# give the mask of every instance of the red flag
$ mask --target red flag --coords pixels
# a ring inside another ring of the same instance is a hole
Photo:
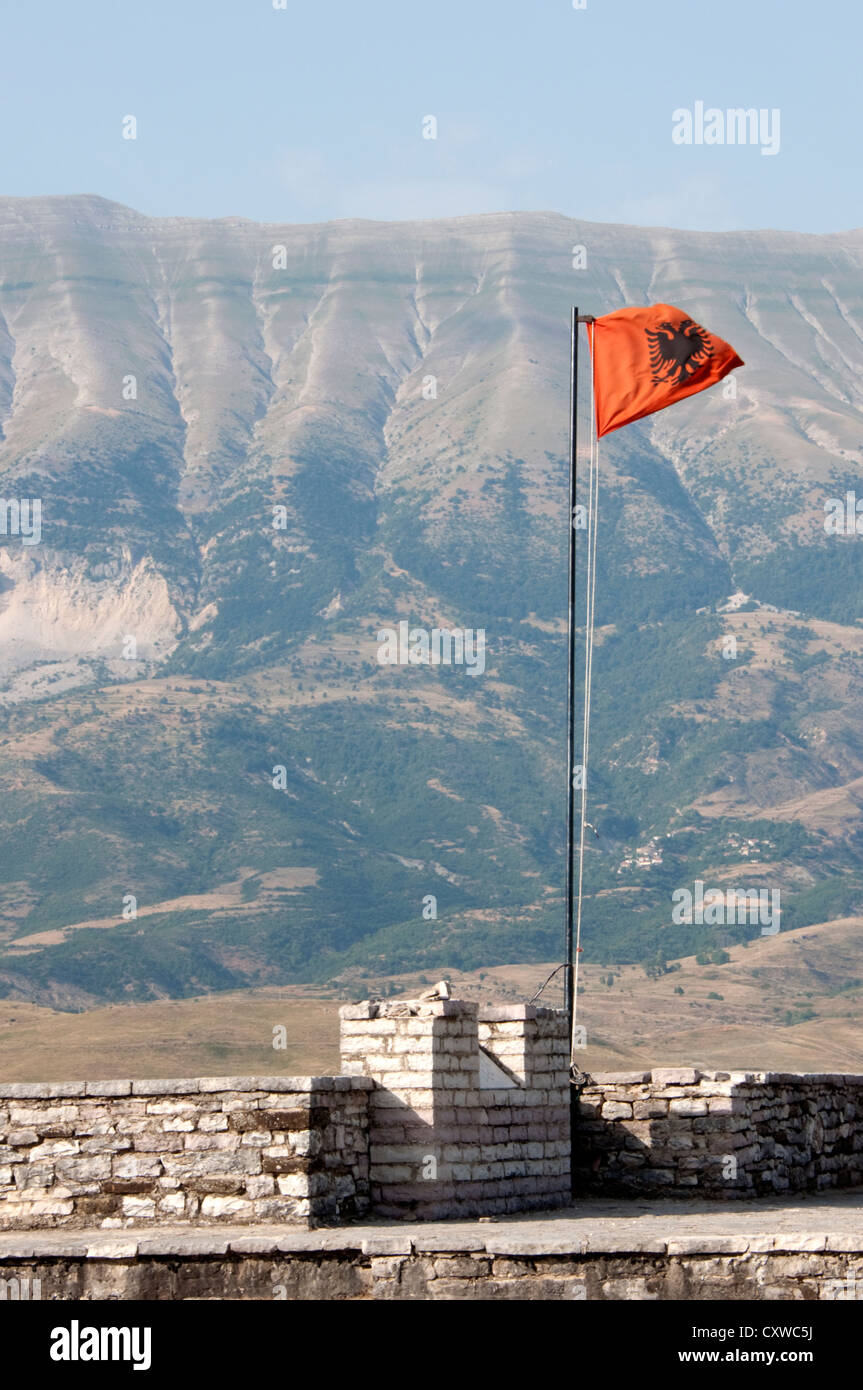
[[[657,411],[715,384],[744,362],[727,342],[708,332],[683,311],[668,304],[656,304],[649,307],[626,308],[598,318],[587,328],[594,361],[595,406],[598,437]]]

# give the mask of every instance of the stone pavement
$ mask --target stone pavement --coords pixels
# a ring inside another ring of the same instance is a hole
[[[554,1212],[435,1222],[372,1222],[308,1230],[281,1225],[162,1226],[149,1230],[142,1226],[108,1230],[44,1231],[0,1233],[0,1263],[47,1259],[130,1261],[147,1257],[294,1254],[353,1252],[366,1256],[405,1255],[432,1253],[540,1256],[600,1254],[717,1255],[777,1252],[863,1252],[863,1190],[850,1193],[750,1200],[720,1205],[714,1200],[611,1200],[590,1198]]]

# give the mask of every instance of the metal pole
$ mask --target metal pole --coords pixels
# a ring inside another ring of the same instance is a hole
[[[565,1002],[570,1052],[570,1086],[571,1194],[576,1195],[575,1172],[579,1110],[580,1087],[574,1083],[579,1079],[572,1065],[572,1047],[576,1005],[574,989],[574,875],[576,739],[575,713],[576,639],[576,530],[577,448],[578,328],[579,322],[592,323],[596,320],[592,315],[579,316],[578,307],[573,307],[571,323],[570,444],[569,588],[568,594],[567,759],[566,910],[566,948],[564,978]],[[582,780],[582,797],[586,794]]]
[[[570,429],[569,545],[568,629],[567,722],[567,817],[566,844],[566,924],[564,993],[570,1043],[572,1038],[574,999],[573,985],[574,959],[573,912],[575,800],[575,679],[576,645],[575,616],[576,580],[575,517],[577,477],[577,385],[579,308],[573,307],[571,319]]]

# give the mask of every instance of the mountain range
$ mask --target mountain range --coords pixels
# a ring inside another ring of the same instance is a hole
[[[0,980],[4,995],[65,1008],[272,984],[348,981],[418,968],[456,969],[559,958],[562,947],[565,778],[569,315],[657,301],[678,305],[734,346],[747,365],[721,385],[601,441],[597,610],[584,953],[589,962],[663,961],[758,934],[758,926],[671,921],[672,892],[695,884],[781,890],[783,928],[846,917],[863,907],[860,818],[863,801],[863,543],[854,526],[863,455],[863,231],[823,237],[773,231],[712,234],[585,223],[551,213],[509,213],[424,222],[285,225],[151,218],[95,196],[0,199]],[[404,623],[485,633],[485,668],[380,664],[380,631]],[[589,368],[584,353],[580,413],[586,447]],[[22,523],[38,502],[39,537]],[[828,527],[841,501],[849,525]]]

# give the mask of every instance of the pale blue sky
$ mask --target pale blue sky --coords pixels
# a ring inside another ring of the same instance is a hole
[[[3,0],[0,9],[0,194],[98,193],[150,214],[310,221],[349,217],[399,219],[519,209],[549,209],[588,219],[709,229],[773,227],[825,232],[861,226],[861,65],[863,11],[858,0],[588,0],[584,11],[565,0],[294,0],[278,11],[270,0]],[[701,100],[707,106],[781,109],[781,147],[775,158],[756,147],[677,146],[671,140],[672,112]],[[438,120],[438,139],[422,140],[421,118],[432,113]],[[130,113],[138,119],[138,140],[122,140],[121,121]]]

